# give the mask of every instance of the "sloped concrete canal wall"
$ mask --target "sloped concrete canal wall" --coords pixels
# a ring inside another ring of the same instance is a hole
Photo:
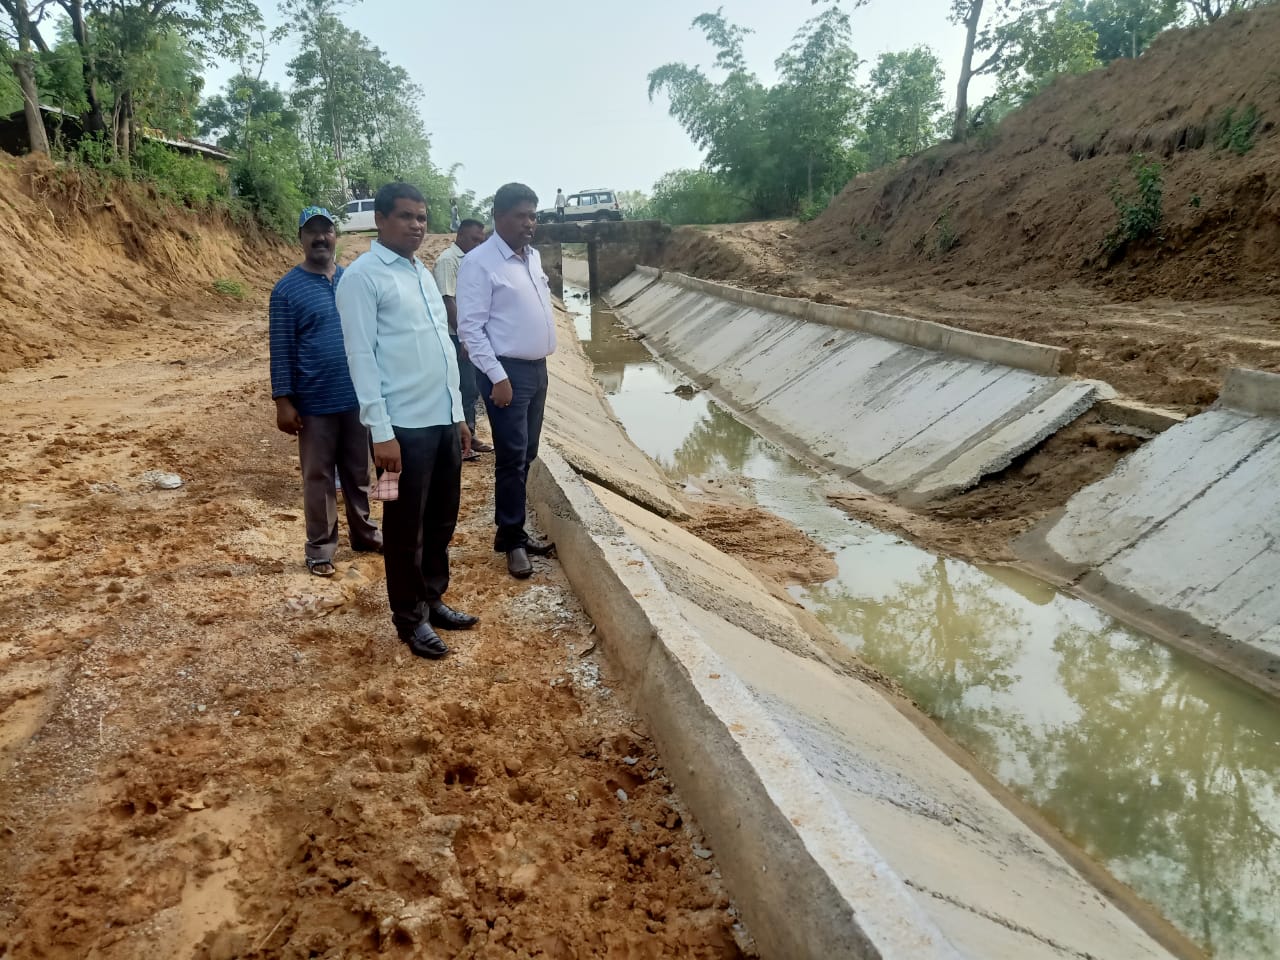
[[[561,561],[625,690],[647,720],[670,775],[710,840],[722,874],[766,960],[818,958],[1067,960],[1087,956],[1108,960],[1169,957],[1165,947],[1094,888],[1065,858],[998,801],[872,686],[830,668],[792,613],[743,565],[665,519],[667,492],[643,454],[620,455],[618,429],[600,392],[579,379],[590,374],[568,327],[562,327],[562,352],[552,390],[565,393],[565,409],[547,417],[548,448],[530,473],[530,496],[541,526],[556,541]],[[630,491],[656,484],[659,496],[631,497]]]
[[[650,338],[668,360],[701,385],[711,387],[757,430],[837,467],[869,490],[895,493],[907,500],[931,498],[970,488],[1089,409],[1097,396],[1097,384],[1062,376],[1071,366],[1070,353],[1058,348],[972,333],[929,322],[763,294],[673,274],[641,270],[617,285],[608,297],[630,325]]]
[[[1280,696],[1280,484],[1280,375],[1236,369],[1229,374],[1217,405],[1169,429],[1122,461],[1110,475],[1077,493],[1064,508],[1016,544],[1021,555],[1053,577],[1076,582],[1081,591],[1150,623],[1167,639]]]

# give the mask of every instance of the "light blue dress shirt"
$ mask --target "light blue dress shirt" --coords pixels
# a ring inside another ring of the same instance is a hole
[[[370,249],[345,270],[335,292],[349,368],[360,408],[360,420],[369,428],[375,443],[394,439],[393,427],[420,428],[464,421],[455,348],[449,338],[446,309],[430,272],[416,257],[410,261],[374,240]]]
[[[548,279],[541,266],[539,254],[530,246],[522,259],[496,232],[463,258],[458,272],[456,297],[459,339],[466,346],[471,362],[494,384],[508,378],[498,356],[535,361],[555,352],[556,336]]]

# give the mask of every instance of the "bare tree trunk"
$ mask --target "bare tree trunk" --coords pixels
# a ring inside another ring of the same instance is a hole
[[[117,94],[112,120],[113,147],[117,158],[128,162],[132,151],[131,132],[132,106],[129,92],[127,90]]]
[[[62,4],[70,19],[73,36],[80,50],[84,90],[88,107],[82,119],[86,132],[92,134],[104,134],[108,131],[97,87],[97,65],[88,41],[87,32],[85,24],[83,0],[65,0]]]
[[[10,61],[11,68],[18,79],[21,91],[31,153],[50,154],[50,147],[39,103],[39,96],[30,55],[20,53]]]
[[[33,62],[33,48],[49,52],[38,29],[38,20],[33,22],[27,0],[0,0],[0,6],[11,18],[17,37],[17,52],[8,58],[9,64],[19,82],[27,125],[31,152],[48,154],[50,150],[41,112]]]
[[[965,20],[966,32],[966,43],[960,71],[957,93],[956,109],[952,137],[953,141],[958,142],[963,141],[967,133],[968,117],[968,89],[973,73],[973,58],[975,50],[978,28],[981,18],[984,0],[972,0]]]

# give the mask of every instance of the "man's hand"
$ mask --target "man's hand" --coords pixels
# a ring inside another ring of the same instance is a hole
[[[461,452],[464,459],[471,455],[472,435],[470,429],[464,421],[457,424],[461,445]]]
[[[492,385],[491,398],[495,405],[500,408],[505,408],[510,406],[513,400],[513,390],[509,378]]]
[[[400,473],[402,469],[402,464],[400,447],[396,438],[386,441],[373,443],[373,457],[375,466],[391,473]]]
[[[277,426],[279,430],[291,435],[297,435],[303,428],[301,417],[288,396],[276,398],[275,402],[276,406]]]

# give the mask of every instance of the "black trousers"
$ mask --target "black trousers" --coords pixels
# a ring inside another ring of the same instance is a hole
[[[383,544],[388,598],[394,624],[399,635],[407,635],[426,619],[426,605],[441,599],[449,585],[448,547],[456,526],[460,501],[461,449],[457,427],[451,424],[421,428],[393,427],[401,451],[402,469],[399,479],[399,498],[384,505]]]
[[[504,552],[526,543],[528,538],[524,528],[526,517],[526,483],[529,464],[537,457],[548,384],[546,359],[532,361],[499,357],[511,383],[513,399],[509,407],[497,408],[491,398],[492,384],[482,372],[478,375],[489,419],[495,450],[495,522],[497,526],[494,550]]]

